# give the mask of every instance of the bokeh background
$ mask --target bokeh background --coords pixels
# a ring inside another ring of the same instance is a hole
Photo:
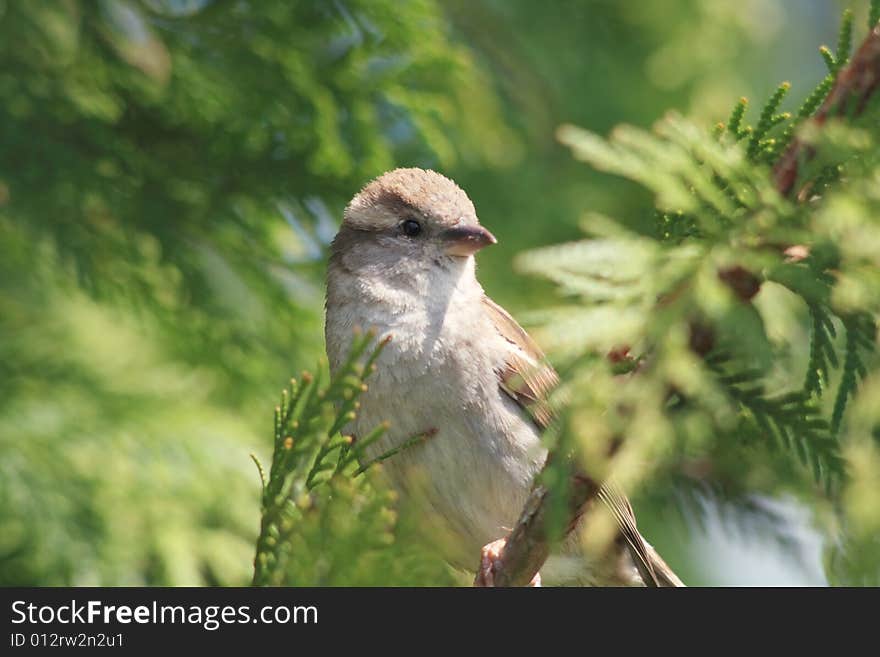
[[[248,453],[270,454],[272,408],[283,384],[322,354],[323,273],[326,252],[347,201],[368,179],[398,165],[433,167],[459,181],[500,243],[480,256],[480,277],[489,294],[516,314],[553,301],[550,285],[514,273],[510,261],[523,249],[574,239],[585,210],[599,210],[642,230],[653,220],[646,192],[577,163],[553,138],[557,125],[567,121],[603,134],[621,121],[646,127],[672,108],[712,126],[744,95],[761,102],[781,80],[791,80],[798,98],[825,74],[816,46],[834,41],[842,3],[829,0],[689,0],[637,1],[419,0],[150,0],[23,2],[0,2],[0,585],[247,584],[259,522],[259,481]],[[634,500],[643,531],[690,584],[823,584],[822,541],[808,508],[785,499],[755,499],[746,510],[706,497],[702,514],[658,496]]]

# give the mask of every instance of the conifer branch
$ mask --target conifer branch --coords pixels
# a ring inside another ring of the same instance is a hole
[[[339,431],[356,416],[359,395],[367,389],[364,381],[373,371],[373,363],[388,340],[373,346],[374,333],[356,334],[346,361],[332,378],[326,371],[326,363],[313,375],[304,371],[299,382],[292,379],[288,388],[282,391],[281,402],[275,409],[273,458],[268,478],[258,460],[252,456],[259,470],[263,492],[261,527],[254,560],[253,585],[278,585],[282,583],[289,550],[290,537],[296,520],[311,505],[311,491],[351,464],[360,452],[351,447],[351,438],[339,435]],[[388,426],[382,425],[366,437],[364,443],[378,439]]]
[[[423,443],[436,434],[436,430],[432,430],[414,435],[406,439],[397,446],[386,451],[360,466],[355,471],[353,476],[358,476],[373,466],[383,462],[412,447]]]
[[[846,334],[845,356],[842,375],[835,400],[832,414],[831,427],[834,434],[839,431],[848,400],[855,394],[859,381],[867,375],[867,369],[863,357],[863,352],[873,352],[875,345],[875,324],[873,319],[866,314],[856,314],[844,318],[843,322]]]
[[[835,72],[845,65],[848,61],[852,46],[853,11],[848,8],[844,11],[842,18],[837,47],[835,54]]]
[[[831,90],[819,108],[810,120],[817,126],[825,124],[829,118],[837,116],[857,116],[864,110],[870,98],[880,85],[880,26],[875,25],[847,65],[839,71]],[[782,195],[787,196],[796,191],[800,195],[801,189],[795,190],[799,181],[799,176],[805,164],[815,155],[813,147],[806,143],[802,139],[795,137],[783,154],[775,167],[773,172],[775,185]]]
[[[797,119],[807,119],[820,126],[833,116],[855,117],[863,111],[880,84],[880,26],[873,25],[869,34],[850,60],[846,59],[851,39],[851,15],[845,14],[835,55],[825,48],[822,53],[831,72],[804,103],[776,146],[772,143],[762,144],[761,138],[780,121],[776,119],[775,111],[788,86],[779,87],[759,120],[759,130],[741,127],[747,101],[743,98],[735,107],[725,128],[737,140],[749,138],[748,153],[754,159],[765,147],[768,155],[775,153],[775,148],[785,148],[773,170],[773,181],[780,194],[788,196],[795,192],[803,166],[815,155],[812,147],[793,134]],[[827,432],[828,427],[809,403],[810,394],[821,385],[814,375],[809,374],[802,393],[791,393],[778,398],[767,398],[759,388],[744,388],[731,383],[728,387],[741,404],[749,410],[755,424],[764,432],[795,451],[803,462],[811,465],[817,480],[841,473],[842,464],[837,443]],[[550,491],[538,483],[532,491],[496,565],[494,578],[496,586],[524,586],[537,574],[549,554],[550,546],[547,521]],[[569,529],[573,528],[584,509],[598,493],[600,487],[582,473],[572,475],[567,509]],[[815,311],[814,327],[821,327],[814,337],[814,349],[811,353],[810,373],[827,370],[827,362],[834,362],[833,349],[828,347],[828,336],[834,330],[829,320]],[[849,378],[839,391],[834,424],[839,424],[842,408],[855,386],[855,378],[861,370],[851,354],[857,354],[856,342],[864,347],[868,342],[863,331],[852,339],[853,349],[847,348]],[[810,249],[798,245],[792,256],[792,260],[804,260]],[[873,1],[871,7],[872,24],[876,22],[875,14],[880,14],[880,2]],[[612,153],[597,152],[596,157],[603,156],[610,162]],[[668,212],[660,218],[668,220]],[[846,334],[850,343],[850,328]],[[617,171],[626,175],[630,171]]]
[[[775,113],[791,86],[789,82],[782,82],[777,88],[762,110],[758,123],[752,132],[747,147],[747,153],[748,157],[754,160],[759,154],[763,146],[765,146],[764,138],[771,129],[783,121],[788,119],[790,115],[786,114],[777,114]]]
[[[829,382],[830,368],[837,368],[838,362],[833,342],[836,335],[836,330],[830,314],[824,306],[819,304],[810,304],[809,309],[811,320],[811,334],[810,353],[804,385],[804,391],[808,396],[820,395]]]
[[[770,396],[761,382],[762,372],[741,369],[732,373],[725,372],[725,358],[711,357],[705,360],[730,395],[746,413],[747,420],[761,437],[773,440],[776,447],[793,451],[804,466],[809,466],[817,483],[824,483],[828,489],[842,476],[844,466],[838,443],[831,434],[828,423],[821,415],[819,409],[812,401],[810,395],[803,391],[792,392]]]

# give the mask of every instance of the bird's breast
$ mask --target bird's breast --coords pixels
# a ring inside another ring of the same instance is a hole
[[[431,436],[384,461],[384,468],[393,484],[424,513],[432,527],[447,534],[449,549],[446,556],[449,560],[471,568],[481,546],[506,534],[516,519],[545,456],[536,428],[516,404],[499,389],[496,371],[502,362],[504,346],[481,322],[480,312],[455,309],[453,322],[448,316],[441,321],[416,306],[410,311],[389,315],[374,307],[343,310],[349,324],[356,315],[361,326],[373,326],[381,336],[392,336],[377,362],[376,372],[370,377],[353,430],[356,435],[364,435],[381,422],[388,421],[391,429],[365,454],[369,460],[378,457],[416,435],[423,434]],[[328,352],[331,348],[332,313],[328,313]]]

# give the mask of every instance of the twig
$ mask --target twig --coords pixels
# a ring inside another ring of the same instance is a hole
[[[257,467],[261,482],[262,493],[265,493],[266,488],[267,484],[267,480],[265,472],[262,464],[254,453],[248,454]]]
[[[550,507],[550,491],[542,485],[537,485],[531,493],[516,525],[510,534],[501,555],[494,568],[494,587],[516,587],[528,585],[543,565],[549,555],[550,545],[548,538],[548,511]],[[588,503],[598,494],[599,486],[591,479],[581,474],[574,474],[572,478],[572,485],[569,492],[567,533],[574,528]]]
[[[880,25],[876,25],[870,32],[849,63],[838,75],[831,91],[810,121],[819,126],[823,125],[829,117],[850,114],[855,117],[864,110],[870,97],[880,84]],[[797,182],[801,167],[814,156],[814,148],[796,137],[774,167],[773,176],[777,190],[784,196],[791,194]]]
[[[410,437],[397,446],[388,450],[361,466],[354,472],[353,476],[358,476],[374,465],[382,462],[409,448],[426,441],[437,433],[437,429],[433,429]]]
[[[549,556],[550,544],[548,533],[548,500],[551,494],[543,485],[536,485],[529,497],[517,522],[509,536],[500,557],[495,563],[494,586],[525,586],[533,579]],[[850,113],[853,117],[863,111],[870,97],[880,85],[880,25],[873,28],[849,63],[839,74],[834,86],[822,105],[811,120],[818,125],[824,124],[829,117]],[[813,148],[796,137],[774,168],[773,175],[777,190],[783,195],[789,195],[796,184],[801,166],[814,156]],[[568,504],[568,530],[573,529],[585,508],[598,494],[600,487],[582,472],[577,472],[572,476]],[[797,246],[791,257],[801,259],[804,246]]]

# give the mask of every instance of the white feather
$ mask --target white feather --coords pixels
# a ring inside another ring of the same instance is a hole
[[[380,337],[392,336],[379,359],[352,430],[357,435],[364,435],[383,420],[391,423],[390,431],[367,452],[372,459],[412,436],[435,429],[437,433],[425,442],[400,452],[385,463],[385,469],[396,487],[427,504],[428,520],[449,533],[446,559],[463,567],[475,568],[482,546],[507,534],[515,522],[546,455],[535,427],[516,404],[499,388],[497,374],[513,346],[496,331],[482,308],[483,291],[474,275],[474,258],[464,259],[442,275],[408,277],[406,285],[389,285],[386,277],[365,279],[338,268],[329,278],[326,334],[328,354],[334,367],[343,360],[354,326],[376,329]]]

